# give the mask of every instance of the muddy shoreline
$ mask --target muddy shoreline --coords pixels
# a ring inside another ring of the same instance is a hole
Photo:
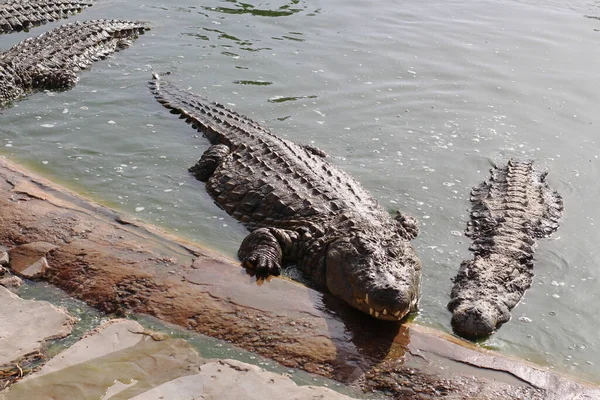
[[[353,310],[337,299],[284,279],[276,278],[261,283],[248,275],[236,262],[83,198],[4,159],[0,159],[0,218],[0,245],[12,248],[39,242],[37,257],[45,257],[46,263],[40,277],[105,313],[123,317],[132,312],[146,314],[206,335],[224,340],[290,367],[303,369],[369,391],[377,390],[396,398],[524,398],[537,399],[600,398],[600,388],[531,364],[477,348],[452,336],[410,323],[398,324],[375,320]]]

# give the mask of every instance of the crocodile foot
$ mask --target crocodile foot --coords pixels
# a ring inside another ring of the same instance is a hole
[[[281,271],[281,267],[277,261],[272,259],[268,254],[258,254],[255,252],[247,257],[242,261],[242,265],[247,268],[255,272],[259,276],[280,275]]]

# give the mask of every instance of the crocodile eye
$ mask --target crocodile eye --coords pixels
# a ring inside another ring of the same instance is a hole
[[[357,251],[361,254],[371,254],[375,251],[375,247],[373,243],[371,243],[368,241],[361,238],[358,238],[353,241],[353,243]]]

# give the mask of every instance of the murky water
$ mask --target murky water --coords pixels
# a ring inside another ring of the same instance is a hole
[[[550,240],[540,241],[536,256],[535,281],[509,323],[483,344],[600,383],[600,351],[597,330],[600,325],[600,304],[595,299],[599,286],[598,211],[600,151],[596,137],[600,102],[600,20],[583,17],[600,15],[600,1],[446,1],[392,2],[275,0],[271,2],[222,0],[172,2],[103,0],[74,19],[124,17],[149,21],[153,28],[130,49],[82,74],[78,87],[65,93],[35,95],[2,112],[1,143],[4,153],[91,197],[234,256],[245,230],[216,206],[186,170],[207,147],[207,142],[155,102],[145,86],[151,70],[172,72],[171,81],[222,102],[263,123],[285,138],[315,145],[332,155],[333,161],[351,173],[390,211],[400,208],[420,218],[423,232],[415,244],[424,264],[424,284],[419,322],[449,331],[450,314],[445,309],[453,276],[461,260],[470,257],[467,238],[461,235],[468,215],[470,187],[486,178],[490,160],[501,162],[512,156],[537,159],[538,167],[550,169],[550,183],[563,194],[566,210],[560,231]],[[29,34],[1,35],[0,47],[7,48]],[[31,31],[35,35],[54,27],[56,23]]]

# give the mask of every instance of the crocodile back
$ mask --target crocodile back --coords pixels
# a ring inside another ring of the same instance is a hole
[[[81,11],[85,8],[93,5],[92,1],[62,0],[10,0],[6,1],[0,1],[0,33],[7,33],[24,30],[53,21],[68,17]]]
[[[212,144],[226,144],[230,149],[230,155],[216,170],[207,183],[207,189],[219,205],[237,219],[247,224],[250,229],[262,226],[277,226],[291,228],[331,217],[348,209],[363,215],[386,213],[363,187],[346,173],[330,163],[318,151],[278,137],[256,122],[229,109],[220,104],[209,102],[200,96],[178,88],[168,83],[164,83],[155,75],[149,86],[159,102],[183,118],[207,137]]]
[[[72,73],[87,68],[95,61],[102,59],[116,51],[129,45],[129,40],[144,32],[145,28],[142,23],[125,20],[94,20],[82,22],[69,23],[35,37],[29,38],[23,41],[0,54],[0,63],[10,64],[23,71],[51,71],[64,70]]]

